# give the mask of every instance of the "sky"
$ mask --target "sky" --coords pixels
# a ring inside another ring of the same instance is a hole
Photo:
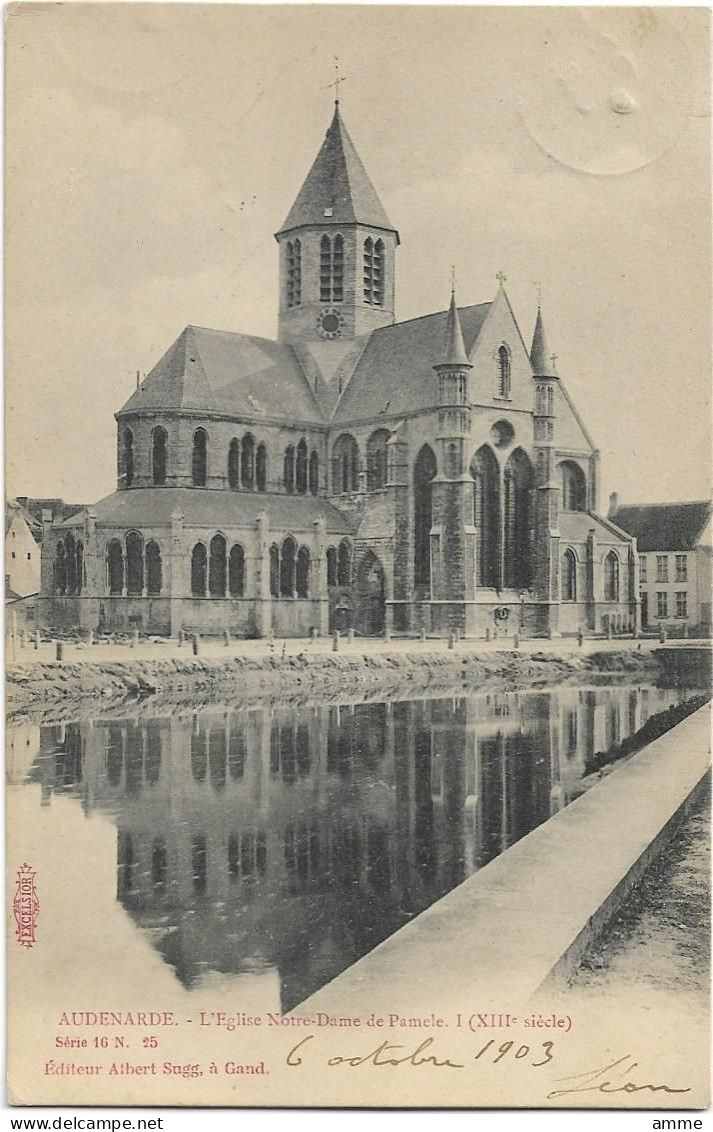
[[[187,323],[274,337],[277,317],[277,245],[272,234],[280,227],[320,146],[331,117],[335,55],[346,78],[339,97],[346,125],[401,240],[396,269],[398,320],[445,308],[454,264],[460,305],[493,299],[500,270],[526,343],[530,343],[540,288],[548,336],[560,372],[601,453],[603,500],[611,490],[628,502],[706,498],[710,491],[710,108],[707,13],[703,8],[618,9],[194,5],[22,4],[7,10],[6,258],[6,484],[8,493],[93,502],[115,489],[115,413]]]

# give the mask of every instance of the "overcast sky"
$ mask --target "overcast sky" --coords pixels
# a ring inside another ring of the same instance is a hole
[[[115,489],[115,412],[187,323],[273,337],[277,310],[277,247],[274,238],[317,152],[332,114],[333,56],[343,61],[343,118],[402,242],[397,259],[397,318],[410,318],[446,306],[453,262],[461,305],[491,299],[500,269],[524,337],[530,343],[540,282],[548,335],[559,369],[602,455],[602,490],[636,501],[707,497],[710,479],[710,243],[708,34],[704,9],[584,9],[277,7],[73,4],[16,6],[8,10],[7,436],[8,492],[91,502]]]

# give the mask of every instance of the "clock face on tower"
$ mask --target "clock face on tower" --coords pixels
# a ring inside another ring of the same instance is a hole
[[[332,308],[326,308],[320,314],[317,321],[317,328],[321,336],[326,339],[333,339],[340,336],[345,321],[341,312]]]

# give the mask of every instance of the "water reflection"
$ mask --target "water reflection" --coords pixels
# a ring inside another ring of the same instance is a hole
[[[637,686],[497,694],[373,704],[228,711],[218,708],[149,719],[91,720],[54,727],[10,731],[10,772],[16,781],[39,782],[44,806],[59,792],[78,797],[85,812],[102,811],[116,824],[117,898],[188,988],[210,972],[228,974],[271,969],[279,976],[282,1010],[290,1008],[355,961],[408,920],[566,805],[578,793],[586,759],[639,729],[651,714],[687,697],[687,692]]]

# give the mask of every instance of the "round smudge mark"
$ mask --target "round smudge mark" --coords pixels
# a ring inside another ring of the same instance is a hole
[[[548,155],[572,169],[600,175],[627,173],[651,163],[673,146],[686,126],[692,100],[690,56],[678,30],[667,22],[661,9],[558,8],[557,19],[543,14],[539,37],[537,66],[529,67],[518,94],[520,113],[531,136]]]

